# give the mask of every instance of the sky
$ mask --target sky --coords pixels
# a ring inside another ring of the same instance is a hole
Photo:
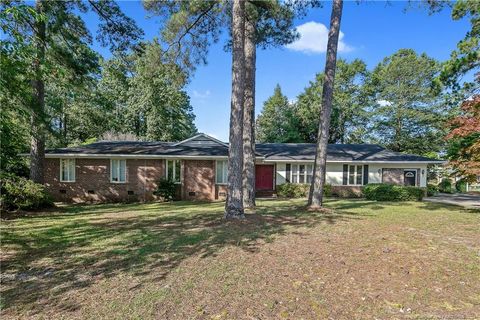
[[[468,20],[452,21],[449,9],[430,16],[425,9],[411,8],[406,11],[407,3],[398,1],[384,2],[367,2],[348,1],[344,3],[339,46],[339,56],[349,61],[358,58],[364,60],[370,70],[386,57],[403,48],[411,48],[420,53],[424,53],[440,61],[447,60],[459,41],[464,37],[470,26]],[[295,25],[301,36],[296,42],[285,47],[257,50],[256,107],[256,115],[260,113],[264,102],[272,94],[276,83],[280,85],[284,94],[293,101],[315,77],[316,73],[323,72],[325,64],[325,53],[331,9],[331,2],[325,2],[322,8],[313,9],[304,17],[295,21]],[[220,42],[211,47],[207,58],[208,64],[199,66],[186,88],[196,117],[195,123],[199,131],[213,136],[223,141],[228,141],[231,87],[231,53],[223,51],[223,47],[228,36],[228,32],[224,32]],[[146,41],[159,35],[159,24],[154,17],[150,18],[143,8],[141,2],[131,1],[123,1],[119,3],[124,12],[136,21],[144,31]],[[95,43],[93,48],[106,57],[110,56],[109,51]],[[96,21],[89,17],[86,22],[94,29]]]

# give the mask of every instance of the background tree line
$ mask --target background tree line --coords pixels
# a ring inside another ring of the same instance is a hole
[[[449,120],[459,112],[458,103],[451,104],[451,91],[437,89],[436,82],[442,71],[442,64],[425,54],[418,54],[412,49],[402,49],[385,58],[372,70],[368,70],[365,63],[358,58],[349,62],[343,59],[337,61],[329,139],[329,143],[377,143],[395,151],[437,157],[449,147],[445,138],[449,130]],[[321,94],[324,78],[323,73],[319,73],[298,96],[293,103],[283,94],[278,84],[272,96],[265,101],[263,109],[256,121],[258,142],[302,142],[315,143],[318,135],[318,118]],[[459,96],[466,97],[465,92]]]
[[[298,37],[293,24],[294,18],[303,16],[310,7],[320,6],[319,1],[175,1],[144,1],[144,8],[161,21],[160,38],[147,42],[141,41],[143,33],[131,18],[125,15],[115,1],[48,1],[38,0],[34,3],[7,1],[1,3],[0,17],[2,31],[1,50],[1,166],[2,170],[26,175],[26,168],[18,153],[30,150],[30,178],[37,182],[43,182],[44,147],[59,147],[94,141],[106,135],[153,140],[180,140],[195,133],[194,117],[185,86],[198,64],[205,63],[210,45],[218,41],[222,31],[227,30],[231,36],[224,47],[232,51],[232,97],[230,126],[229,191],[226,213],[243,216],[243,207],[254,207],[253,194],[242,190],[254,190],[252,170],[255,138],[261,141],[294,142],[313,142],[319,137],[317,128],[328,128],[329,142],[376,142],[397,151],[429,155],[445,150],[444,131],[460,126],[457,121],[447,121],[455,116],[459,119],[477,116],[478,102],[467,108],[458,108],[463,100],[474,99],[478,93],[478,73],[470,83],[460,79],[479,67],[479,1],[461,0],[453,4],[442,1],[422,2],[432,14],[451,5],[453,19],[470,18],[472,28],[460,42],[449,60],[441,64],[426,55],[403,49],[386,58],[372,70],[368,70],[361,60],[336,62],[336,34],[328,35],[333,49],[326,52],[331,66],[316,77],[292,105],[278,87],[267,102],[254,130],[253,116],[255,108],[255,49],[286,45]],[[96,37],[100,44],[109,48],[114,58],[105,60],[92,49],[93,36],[85,25],[84,14],[96,14],[99,19]],[[343,1],[335,1],[331,21],[339,28]],[[475,139],[462,133],[448,136],[462,145]],[[449,158],[454,159],[463,148],[449,148]],[[328,101],[327,116],[320,116],[325,110],[324,101]]]

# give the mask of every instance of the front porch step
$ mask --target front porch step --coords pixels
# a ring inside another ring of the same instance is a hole
[[[277,196],[276,191],[274,190],[257,190],[255,194],[256,197],[259,198],[276,198]]]

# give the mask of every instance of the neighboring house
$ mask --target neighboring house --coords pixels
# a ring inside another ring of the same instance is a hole
[[[205,134],[200,134],[180,142],[144,142],[122,141],[99,142],[79,147],[46,150],[45,185],[56,201],[123,201],[136,200],[147,201],[156,198],[153,194],[159,180],[163,178],[171,179],[178,184],[178,197],[187,200],[209,200],[224,199],[226,194],[228,145]],[[330,144],[328,149],[326,182],[333,186],[334,192],[348,191],[352,193],[359,193],[362,185],[382,182],[403,185],[426,187],[427,164],[444,162],[415,155],[408,155],[388,150],[374,144]],[[259,195],[273,195],[277,186],[286,183],[310,183],[312,175],[315,150],[315,144],[261,143],[256,145],[256,188]]]

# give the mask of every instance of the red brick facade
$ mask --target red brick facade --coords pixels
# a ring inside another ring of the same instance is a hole
[[[69,202],[103,202],[126,201],[151,201],[157,198],[153,193],[157,187],[157,182],[165,176],[165,159],[126,159],[126,183],[114,183],[110,181],[110,159],[75,159],[75,182],[60,182],[60,158],[46,158],[45,184],[47,189],[56,201]],[[182,160],[181,169],[181,183],[178,187],[178,197],[187,200],[204,200],[209,201],[218,200],[224,200],[226,194],[225,185],[215,185],[215,160]]]
[[[127,160],[126,183],[114,183],[110,181],[110,159],[75,159],[75,182],[60,182],[60,160],[53,158],[47,158],[45,168],[45,184],[48,190],[56,201],[77,202],[95,202],[118,201],[147,201],[155,199],[153,192],[156,188],[156,182],[163,176],[164,168],[164,160],[150,159],[137,159]]]
[[[150,201],[158,199],[153,193],[157,187],[157,182],[165,176],[165,169],[166,161],[162,159],[126,159],[126,183],[115,183],[110,181],[110,159],[99,159],[93,158],[87,159],[79,158],[75,159],[75,182],[60,182],[60,158],[46,158],[45,186],[56,201],[69,202],[79,202]],[[178,184],[177,195],[179,199],[208,201],[225,200],[226,194],[226,184],[215,184],[215,160],[181,160],[181,183]],[[360,186],[332,186],[332,194],[341,197],[362,197],[362,191]],[[384,182],[403,184],[403,169],[389,169],[384,171]]]

